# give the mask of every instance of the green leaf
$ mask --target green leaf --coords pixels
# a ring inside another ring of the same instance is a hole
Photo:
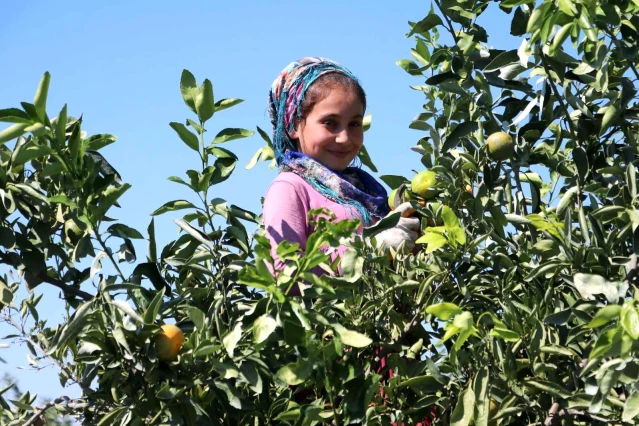
[[[263,150],[268,148],[269,150],[270,148],[267,144],[266,146],[257,150],[249,162],[245,167],[247,170],[252,168],[256,165],[263,153]]]
[[[569,189],[562,197],[559,202],[557,206],[556,212],[559,217],[563,217],[563,216],[567,209],[571,206],[572,202],[576,195],[578,191],[578,187],[576,186]]]
[[[566,399],[571,393],[557,383],[552,382],[548,381],[538,380],[524,380],[524,386],[536,389],[541,390],[549,394],[558,398]]]
[[[372,339],[365,335],[355,331],[349,330],[340,325],[334,325],[334,329],[336,330],[340,337],[343,343],[349,346],[360,348],[366,347],[372,343]]]
[[[227,158],[232,159],[236,161],[238,160],[238,158],[234,153],[229,150],[223,148],[212,146],[211,146],[207,148],[207,152],[211,153],[213,155],[217,158]]]
[[[569,22],[561,27],[559,31],[555,35],[552,41],[551,45],[549,49],[549,56],[555,56],[556,52],[561,49],[561,47],[566,40],[570,34],[574,26],[574,22]]]
[[[0,109],[0,122],[19,123],[29,124],[29,125],[33,124],[30,116],[23,111],[19,109],[15,108],[8,108],[6,109]]]
[[[207,79],[205,79],[202,85],[198,90],[194,101],[197,115],[201,122],[205,122],[210,119],[213,115],[215,111],[215,105],[213,91],[213,87],[211,81]]]
[[[621,311],[620,318],[620,323],[626,333],[632,337],[635,340],[639,339],[639,314],[634,306],[630,304],[626,303],[623,307]]]
[[[583,327],[590,328],[594,328],[599,327],[608,323],[609,322],[619,318],[619,315],[621,311],[621,306],[617,305],[607,305],[602,308],[596,313],[591,322]]]
[[[1,303],[6,306],[11,306],[14,296],[10,289],[0,279],[0,303]]]
[[[231,331],[223,338],[222,342],[230,357],[233,358],[234,352],[238,342],[241,338],[242,334],[242,325],[239,321],[235,326],[232,331]]]
[[[242,99],[232,98],[227,98],[219,100],[215,104],[215,112],[221,111],[228,108],[232,107],[241,103],[245,100]]]
[[[406,36],[407,38],[415,34],[424,34],[429,32],[434,27],[439,25],[443,25],[441,18],[435,13],[432,12],[420,21],[414,24],[410,32]]]
[[[195,358],[196,357],[203,357],[216,353],[218,350],[218,345],[214,344],[203,344],[196,349],[194,353]]]
[[[213,242],[208,235],[190,225],[190,224],[183,219],[176,219],[174,222],[182,229],[194,238],[212,250],[215,248]]]
[[[533,223],[527,218],[519,215],[513,214],[504,214],[505,217],[508,222],[517,224],[528,225]]]
[[[619,328],[613,328],[604,331],[599,337],[593,348],[590,353],[589,358],[591,360],[599,358],[606,355],[610,350],[614,344],[618,343],[621,339],[622,334],[622,330]]]
[[[423,75],[421,71],[420,72],[420,67],[411,60],[407,59],[404,59],[396,61],[396,65],[397,65],[403,69],[408,73],[413,76],[421,76]]]
[[[112,235],[122,238],[137,239],[144,239],[144,237],[135,229],[123,224],[115,224],[107,228],[107,232]]]
[[[471,330],[474,326],[474,322],[472,312],[464,311],[454,317],[452,324],[456,327],[461,330]]]
[[[379,221],[375,224],[369,227],[364,228],[363,233],[363,238],[371,238],[383,231],[395,227],[399,221],[401,217],[401,212],[395,212],[397,213],[390,214]]]
[[[50,74],[47,70],[44,74],[41,80],[34,98],[34,105],[39,118],[43,123],[46,115],[46,109],[47,99],[50,81]]]
[[[291,363],[282,367],[277,371],[276,376],[281,381],[290,386],[294,386],[298,385],[302,383],[311,375],[312,371],[311,365],[306,361],[301,359],[295,363]]]
[[[576,147],[573,151],[573,156],[574,160],[578,173],[579,178],[581,182],[585,182],[587,176],[590,168],[587,155],[585,150],[581,147]]]
[[[217,134],[212,143],[214,144],[218,144],[241,138],[250,137],[254,135],[254,131],[249,130],[240,128],[225,128]]]
[[[525,4],[533,3],[536,1],[534,0],[505,0],[500,3],[500,7],[506,8],[510,8],[518,6]]]
[[[426,314],[431,314],[435,316],[442,321],[446,321],[452,318],[457,315],[462,313],[461,308],[454,304],[449,302],[444,302],[429,306],[425,310]]]
[[[364,132],[368,131],[370,129],[372,121],[372,114],[368,114],[363,118],[362,123],[362,128]],[[270,143],[270,138],[266,141]],[[258,126],[258,130],[260,130],[259,128]]]
[[[277,328],[277,323],[273,317],[267,314],[264,314],[256,319],[253,324],[252,330],[253,332],[253,337],[256,344],[259,344],[266,340],[273,332]]]
[[[475,396],[474,392],[470,387],[470,382],[469,387],[465,389],[459,397],[450,419],[450,426],[469,426],[473,416],[475,401]]]
[[[448,243],[448,239],[443,235],[439,233],[435,232],[431,232],[427,231],[420,237],[414,242],[417,244],[427,244],[426,253],[430,253],[444,246]]]
[[[87,316],[92,312],[93,300],[90,300],[81,305],[74,313],[71,319],[63,328],[60,334],[53,345],[48,349],[47,355],[51,355],[56,351],[60,344],[66,345],[67,343],[71,342],[75,345],[75,339],[87,322]]]
[[[147,307],[144,316],[144,324],[153,324],[159,313],[162,303],[164,295],[164,290],[158,290],[152,300]]]
[[[456,126],[454,130],[447,136],[442,146],[441,152],[445,153],[456,146],[457,146],[461,138],[469,135],[474,132],[478,130],[478,124],[475,122],[463,122]]]
[[[195,209],[196,207],[191,203],[185,200],[175,200],[166,203],[151,214],[153,216],[157,216],[162,214],[168,212],[184,209],[191,208]]]
[[[495,327],[490,333],[491,336],[497,337],[504,340],[508,342],[517,342],[520,338],[519,334],[511,330],[504,328],[499,327]]]
[[[373,163],[371,158],[365,146],[361,146],[361,147],[358,153],[358,157],[362,163],[362,164],[366,166],[372,171],[375,173],[379,171],[378,170]]]
[[[405,387],[409,387],[421,396],[434,393],[439,391],[443,389],[443,384],[438,381],[434,376],[430,375],[424,375],[420,376],[411,377],[399,383],[399,388]]]
[[[477,373],[474,379],[473,388],[475,395],[475,411],[474,422],[475,426],[488,426],[490,418],[489,380],[490,376],[489,367],[482,367]]]
[[[507,66],[519,63],[520,60],[519,55],[516,49],[507,51],[501,53],[484,68],[483,71],[485,73],[499,70]]]
[[[24,134],[26,129],[31,124],[25,123],[18,123],[11,126],[0,132],[0,145],[13,140]]]
[[[120,300],[114,300],[109,303],[115,306],[121,311],[132,319],[140,323],[144,323],[143,318],[136,312],[133,309],[126,301]]]
[[[404,177],[403,176],[389,175],[383,175],[379,178],[387,185],[392,189],[396,189],[401,185],[405,183],[410,183],[410,181]]]
[[[28,145],[23,147],[19,152],[12,160],[12,168],[21,165],[25,164],[35,159],[42,159],[42,157],[52,154],[52,149],[46,145]]]
[[[195,99],[198,94],[199,90],[195,77],[188,70],[184,69],[181,76],[180,87],[183,99],[186,104],[192,112],[197,113],[195,103]]]
[[[627,399],[624,404],[622,418],[622,422],[629,422],[636,417],[639,413],[639,392],[635,390]]]
[[[189,147],[195,151],[199,153],[199,141],[197,136],[186,128],[186,126],[181,123],[171,122],[170,125],[176,132],[182,141]]]

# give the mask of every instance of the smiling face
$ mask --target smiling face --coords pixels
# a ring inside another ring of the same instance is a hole
[[[348,167],[359,151],[363,143],[363,131],[362,124],[364,112],[364,106],[357,94],[350,88],[336,85],[329,89],[324,98],[313,105],[306,117],[300,120],[295,127],[295,131],[290,134],[291,138],[295,140],[299,151],[304,154],[309,156],[335,172],[341,172]]]

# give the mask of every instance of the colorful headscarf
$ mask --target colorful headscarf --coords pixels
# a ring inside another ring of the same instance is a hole
[[[388,214],[387,191],[372,176],[359,168],[350,167],[341,173],[336,173],[310,157],[298,152],[294,142],[290,138],[289,133],[294,131],[296,118],[301,118],[300,106],[309,87],[322,75],[332,72],[339,72],[357,81],[356,77],[347,69],[335,62],[321,57],[307,57],[289,64],[274,81],[270,89],[268,110],[273,128],[273,142],[276,160],[280,171],[294,172],[304,179],[315,189],[326,197],[342,205],[349,206],[357,212],[366,227],[374,222],[373,218],[380,218]]]

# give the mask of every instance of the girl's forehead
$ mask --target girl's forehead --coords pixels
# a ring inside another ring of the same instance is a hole
[[[328,111],[345,112],[351,113],[355,111],[359,114],[363,113],[364,106],[355,91],[347,88],[334,88],[329,91],[324,98],[319,101],[314,105],[313,110],[324,112]]]

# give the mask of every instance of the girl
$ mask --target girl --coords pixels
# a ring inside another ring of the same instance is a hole
[[[320,57],[307,57],[288,65],[275,80],[270,91],[268,111],[273,127],[273,143],[279,173],[266,193],[263,209],[263,221],[272,246],[272,254],[278,270],[283,268],[283,262],[277,258],[275,250],[281,240],[299,244],[301,250],[305,250],[308,237],[312,232],[307,215],[311,209],[326,208],[334,213],[337,221],[355,218],[361,220],[360,232],[389,213],[386,190],[370,175],[358,167],[350,166],[363,144],[363,121],[366,104],[365,93],[355,76],[348,70],[335,62]],[[418,218],[401,218],[397,226],[376,235],[377,244],[398,249],[402,244],[411,249],[417,236]],[[331,254],[331,261],[342,254],[347,247],[343,246]],[[406,203],[395,209],[403,212],[411,206]]]

